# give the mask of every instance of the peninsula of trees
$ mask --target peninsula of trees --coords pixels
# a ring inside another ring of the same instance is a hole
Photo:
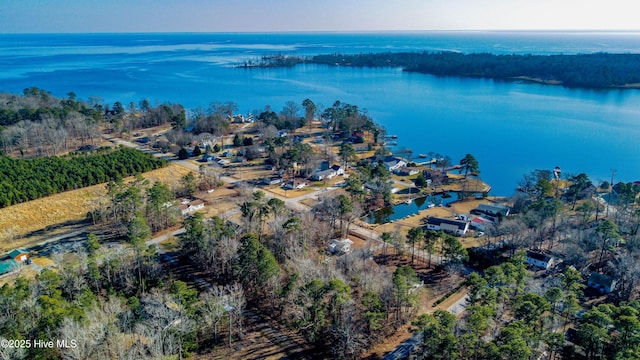
[[[322,64],[333,66],[374,67],[400,67],[407,71],[443,76],[478,77],[505,80],[518,80],[538,82],[569,87],[602,89],[619,88],[640,88],[640,54],[615,54],[603,53],[568,55],[498,55],[487,53],[479,53],[465,54],[457,52],[416,52],[394,53],[381,53],[351,54],[328,54],[305,57],[271,56],[256,62],[245,62],[244,67],[293,66],[302,63]]]

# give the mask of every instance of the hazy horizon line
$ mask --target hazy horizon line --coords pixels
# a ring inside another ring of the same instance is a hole
[[[519,32],[524,33],[640,33],[640,29],[431,29],[423,30],[297,30],[243,31],[106,31],[84,32],[12,32],[0,33],[0,35],[57,35],[102,34],[106,35],[125,34],[364,34],[387,33],[444,33],[448,32],[457,33],[480,33],[484,32],[499,33]]]

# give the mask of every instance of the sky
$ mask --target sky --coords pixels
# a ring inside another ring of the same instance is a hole
[[[372,31],[461,30],[640,30],[637,14],[638,0],[385,0],[135,0],[0,0],[0,33],[72,33],[95,32],[282,32],[309,31]]]

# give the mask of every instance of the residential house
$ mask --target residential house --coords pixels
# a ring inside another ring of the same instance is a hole
[[[29,257],[30,255],[29,251],[28,251],[24,249],[15,249],[9,253],[9,257],[10,257],[18,263],[26,261]]]
[[[480,212],[485,213],[489,215],[494,215],[494,216],[499,214],[503,216],[508,216],[510,212],[510,208],[504,205],[500,204],[486,204],[482,203],[484,204],[479,204],[477,208]]]
[[[605,293],[607,294],[612,292],[615,288],[617,281],[613,278],[596,272],[592,272],[587,282],[587,286],[599,291],[601,293]]]
[[[205,205],[203,201],[199,199],[191,201],[183,201],[180,206],[179,204],[179,208],[181,211],[182,215],[186,215],[194,212],[200,209],[203,209]]]
[[[406,166],[407,164],[405,161],[399,158],[391,157],[386,157],[383,162],[385,167],[391,172],[395,170]]]
[[[330,242],[328,249],[329,248],[330,253],[335,254],[343,254],[347,253],[351,251],[351,246],[353,245],[353,241],[349,239],[345,239],[337,240],[339,239],[335,239]]]
[[[241,124],[246,123],[252,123],[253,121],[253,116],[249,113],[246,118],[241,114],[237,114],[235,115],[227,115],[228,118],[231,123]]]
[[[323,166],[312,175],[310,179],[314,181],[320,181],[326,179],[330,179],[336,176],[340,176],[344,175],[344,168],[338,165],[334,165],[330,167],[324,166],[325,162],[323,162]]]
[[[7,275],[16,271],[19,270],[19,265],[16,261],[11,259],[11,260],[0,261],[0,277],[6,275]]]
[[[341,176],[345,175],[345,171],[344,167],[343,167],[339,165],[334,165],[330,168],[336,173],[337,176]]]
[[[337,175],[333,169],[329,168],[330,169],[322,170],[318,170],[313,174],[311,175],[310,179],[314,181],[319,181],[327,179],[331,179]]]
[[[354,143],[352,146],[355,152],[361,152],[368,151],[371,149],[371,145],[367,143]]]
[[[391,156],[374,156],[367,159],[373,166],[377,166],[377,164],[381,162],[390,172],[394,172],[394,170],[407,166],[407,162],[399,158]]]
[[[471,227],[477,230],[484,231],[486,231],[487,227],[491,226],[491,225],[495,224],[494,222],[490,220],[483,217],[476,217],[471,220]]]
[[[457,235],[457,236],[461,236],[467,233],[469,229],[469,223],[466,221],[433,217],[429,217],[427,220],[427,230],[433,230],[440,231],[440,230]]]
[[[263,184],[268,185],[274,185],[282,183],[283,179],[280,177],[275,177],[276,176],[272,177],[264,178],[262,180]]]
[[[297,189],[301,189],[308,185],[307,181],[303,179],[299,179],[297,178],[287,182],[284,186],[284,188],[290,190]]]
[[[398,168],[393,171],[394,173],[395,174],[399,176],[411,176],[419,173],[419,170],[416,168],[405,167],[401,167],[399,168]]]
[[[202,157],[201,162],[210,162],[215,161],[216,157],[210,154],[204,154]]]
[[[554,258],[549,255],[542,253],[534,251],[527,251],[526,256],[526,260],[527,264],[541,268],[546,270],[553,266],[555,262]]]

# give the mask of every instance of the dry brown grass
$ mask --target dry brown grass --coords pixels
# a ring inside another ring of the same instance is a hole
[[[88,212],[96,208],[100,201],[105,201],[106,188],[105,183],[84,188],[70,191],[27,202],[0,209],[0,248],[0,252],[10,250],[14,248],[23,247],[40,240],[37,236],[28,236],[31,232],[52,228],[62,223],[80,221],[86,218]],[[160,181],[168,184],[173,187],[178,186],[181,178],[191,170],[175,164],[170,165],[144,174],[142,175],[151,182]]]
[[[238,191],[234,189],[226,187],[216,188],[213,193],[205,193],[197,194],[197,196],[205,200],[208,206],[205,207],[206,210],[203,215],[208,218],[215,216],[219,216],[224,213],[238,207]]]
[[[271,186],[269,187],[265,187],[263,190],[267,191],[280,196],[288,198],[295,198],[306,194],[314,190],[309,187],[308,186],[298,190],[286,190],[278,186]]]
[[[31,258],[32,262],[37,265],[43,268],[49,267],[55,265],[54,261],[46,257],[33,257],[35,258]]]

